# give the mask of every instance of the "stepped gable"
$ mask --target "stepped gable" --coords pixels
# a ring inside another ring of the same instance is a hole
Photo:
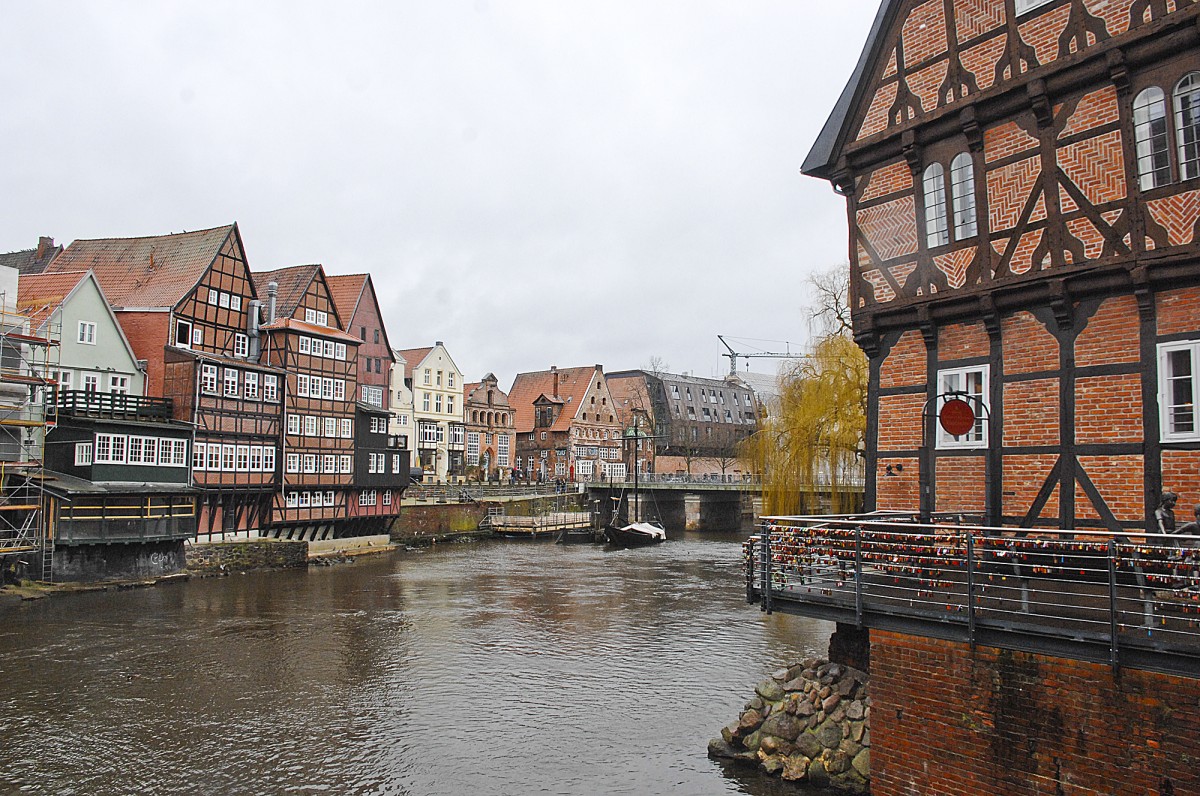
[[[46,274],[30,273],[20,275],[18,281],[18,299],[17,310],[29,317],[31,334],[43,328],[53,314],[71,294],[88,274],[87,270],[67,272]]]
[[[192,291],[231,237],[240,237],[235,224],[205,230],[147,237],[76,240],[46,267],[44,274],[92,270],[114,308],[173,308]]]
[[[534,430],[534,402],[543,395],[552,401],[563,404],[563,411],[559,412],[554,424],[546,430],[555,431],[569,430],[577,410],[597,371],[596,366],[587,366],[518,374],[508,394],[509,403],[514,412],[516,424],[515,428],[518,433],[528,433]],[[554,391],[554,375],[558,375],[558,392]]]

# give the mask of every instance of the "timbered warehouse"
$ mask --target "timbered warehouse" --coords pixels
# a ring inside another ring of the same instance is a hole
[[[1200,503],[1200,421],[1196,401],[1200,341],[1200,7],[1193,0],[885,0],[855,72],[805,162],[803,172],[828,180],[847,201],[855,335],[870,359],[867,505],[873,509],[980,514],[989,524],[1142,530],[1151,525],[1162,491],[1175,491],[1185,506]],[[971,421],[952,434],[937,419],[942,406],[956,398],[972,407]]]

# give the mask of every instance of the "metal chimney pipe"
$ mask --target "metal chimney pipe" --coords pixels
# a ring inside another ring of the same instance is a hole
[[[272,281],[267,284],[268,298],[268,324],[274,323],[276,316],[276,310],[278,286],[278,282]]]

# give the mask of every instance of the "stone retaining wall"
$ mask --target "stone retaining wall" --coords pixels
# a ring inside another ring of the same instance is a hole
[[[755,767],[787,780],[831,787],[857,794],[868,793],[870,778],[870,737],[869,724],[871,699],[868,692],[868,675],[851,667],[818,659],[811,659],[775,673],[757,686],[755,697],[748,702],[738,720],[723,729],[722,736],[709,742],[709,756]]]
[[[186,547],[186,565],[188,570],[194,572],[241,572],[265,569],[308,567],[308,542],[266,539],[255,540],[205,544],[193,544]]]
[[[421,544],[457,536],[467,536],[479,534],[479,524],[487,515],[487,507],[481,504],[449,504],[404,505],[391,530],[391,538],[394,543],[407,544]]]

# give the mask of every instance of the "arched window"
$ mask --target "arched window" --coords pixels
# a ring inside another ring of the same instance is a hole
[[[944,170],[940,163],[933,163],[925,170],[923,179],[925,224],[927,237],[927,246],[932,249],[948,243],[947,214]]]
[[[1134,127],[1137,155],[1137,164],[1141,190],[1145,191],[1170,183],[1170,148],[1167,129],[1167,114],[1165,96],[1159,87],[1150,87],[1138,94],[1133,103]]]
[[[954,216],[954,240],[961,240],[975,236],[977,231],[974,176],[973,172],[974,164],[970,153],[964,152],[956,156],[951,163],[951,188]]]
[[[1177,85],[1174,92],[1177,141],[1179,156],[1180,179],[1186,180],[1200,176],[1200,72],[1192,72],[1185,76]]]

